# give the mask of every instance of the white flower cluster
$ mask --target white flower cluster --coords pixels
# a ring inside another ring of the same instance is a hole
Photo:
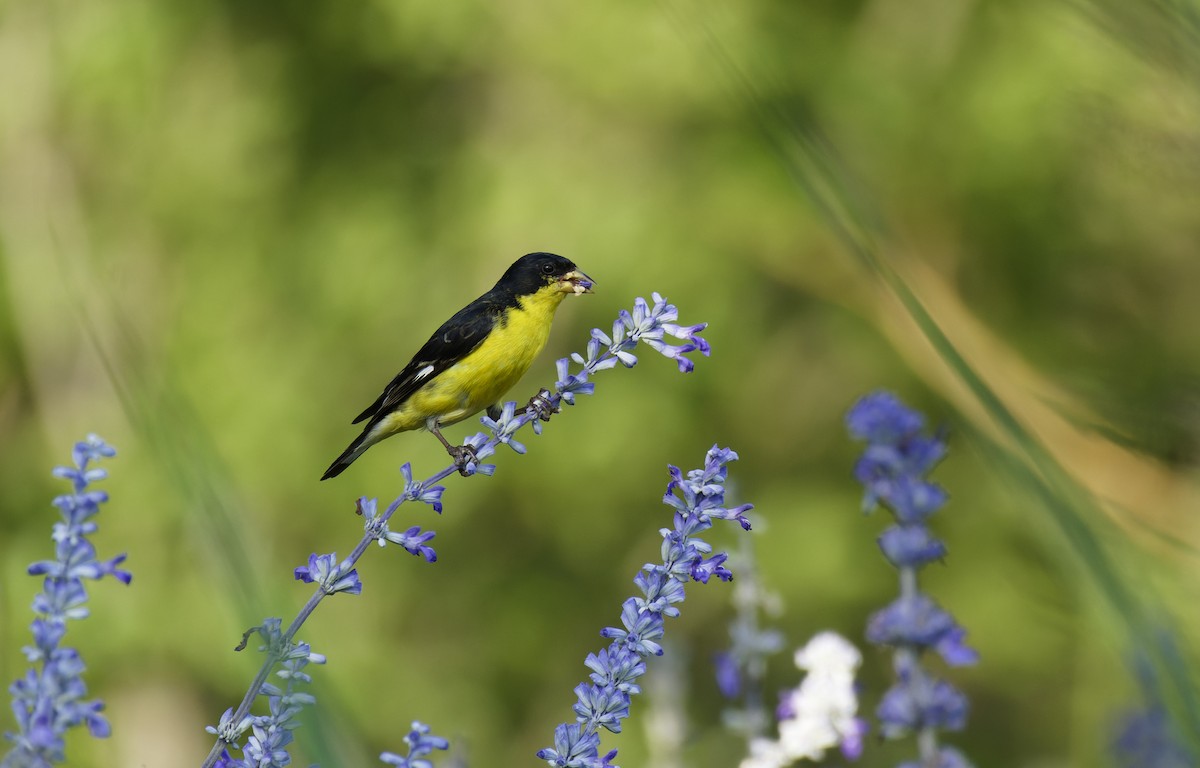
[[[800,759],[821,760],[826,750],[839,745],[846,757],[853,759],[860,755],[865,723],[856,717],[857,700],[854,688],[854,675],[862,660],[860,651],[840,635],[827,631],[818,634],[794,654],[796,666],[808,673],[798,688],[787,692],[783,697],[780,706],[779,741],[762,738],[753,740],[750,745],[750,755],[741,761],[740,768],[783,768]]]

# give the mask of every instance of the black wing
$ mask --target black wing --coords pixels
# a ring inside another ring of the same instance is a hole
[[[374,403],[361,413],[352,423],[389,413],[402,404],[419,388],[471,353],[488,336],[504,309],[503,305],[492,301],[485,294],[455,314],[438,329],[388,385]]]

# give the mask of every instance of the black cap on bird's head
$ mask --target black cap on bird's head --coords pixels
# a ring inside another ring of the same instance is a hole
[[[547,252],[537,252],[527,254],[514,262],[497,283],[497,287],[512,290],[517,296],[536,292],[552,285],[560,292],[566,294],[576,294],[591,293],[594,283],[587,275],[578,270],[575,264],[567,258]]]

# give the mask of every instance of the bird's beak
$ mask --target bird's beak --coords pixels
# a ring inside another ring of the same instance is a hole
[[[585,274],[577,270],[573,270],[563,276],[559,283],[563,291],[577,295],[593,292],[594,281]]]

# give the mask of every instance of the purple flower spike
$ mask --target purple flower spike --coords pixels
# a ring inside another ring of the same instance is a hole
[[[884,697],[877,711],[884,738],[899,738],[917,732],[921,766],[967,767],[969,763],[955,750],[938,748],[937,730],[959,730],[966,724],[967,698],[947,683],[933,678],[919,663],[922,653],[934,649],[950,666],[972,665],[979,659],[976,651],[965,644],[965,631],[950,614],[917,589],[918,572],[925,564],[945,558],[946,546],[930,532],[926,522],[948,501],[946,491],[925,476],[945,455],[946,447],[940,437],[924,435],[925,418],[919,413],[909,409],[891,393],[877,392],[863,398],[848,411],[845,422],[852,436],[869,443],[854,469],[855,478],[864,486],[863,509],[870,512],[880,503],[893,513],[896,523],[882,533],[877,541],[885,557],[900,573],[901,596],[869,618],[866,635],[869,642],[893,648],[897,681]]]
[[[628,598],[622,604],[621,627],[605,627],[600,634],[611,641],[608,648],[587,656],[585,663],[590,670],[589,681],[575,687],[577,723],[562,723],[555,729],[554,746],[538,751],[537,756],[556,768],[614,768],[615,751],[599,757],[599,729],[621,732],[621,721],[629,715],[630,698],[641,691],[636,681],[646,672],[645,659],[665,653],[660,642],[665,634],[665,618],[678,617],[688,581],[705,583],[713,576],[726,581],[733,575],[724,565],[728,556],[724,553],[712,554],[712,547],[698,536],[711,528],[715,519],[740,519],[747,506],[727,511],[723,506],[728,463],[738,458],[735,452],[714,446],[707,455],[704,468],[682,473],[677,467],[669,467],[670,482],[664,502],[673,509],[673,526],[662,530],[662,563],[647,563],[633,579],[642,595]],[[653,307],[641,299],[614,329],[614,338],[620,339],[626,329],[634,334],[652,330],[653,318],[667,316],[674,310],[656,295]]]
[[[52,501],[62,519],[53,525],[54,559],[36,562],[28,568],[29,575],[42,576],[42,591],[33,599],[33,609],[37,615],[31,626],[34,644],[23,649],[27,660],[41,669],[32,668],[10,686],[12,706],[19,730],[5,735],[14,745],[3,761],[4,766],[45,766],[65,761],[65,734],[71,729],[83,725],[94,738],[105,738],[112,732],[108,721],[100,714],[105,705],[97,700],[86,700],[87,689],[82,677],[86,666],[77,650],[62,645],[69,621],[88,617],[86,582],[110,577],[129,585],[132,574],[118,567],[127,559],[124,554],[106,560],[98,559],[96,549],[87,537],[99,530],[93,519],[108,500],[108,494],[89,487],[107,477],[107,471],[90,465],[116,455],[115,450],[93,434],[86,439],[75,444],[72,453],[73,467],[57,467],[52,475],[72,482],[72,493],[59,496]]]

